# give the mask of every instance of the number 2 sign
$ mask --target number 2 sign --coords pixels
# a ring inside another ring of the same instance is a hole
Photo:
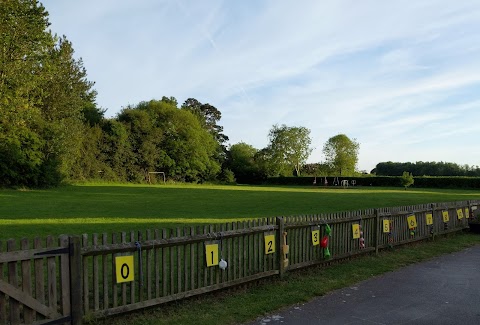
[[[265,244],[265,254],[271,254],[275,253],[275,235],[266,235],[264,236]]]

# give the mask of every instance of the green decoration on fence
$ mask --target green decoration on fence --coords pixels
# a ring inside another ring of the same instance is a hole
[[[329,259],[331,256],[330,252],[327,246],[324,250],[324,257],[327,259]]]
[[[331,234],[331,228],[327,223],[325,226],[325,235],[320,244],[321,244],[321,246],[324,250],[324,258],[329,259],[331,256],[331,254],[328,247],[329,239],[329,238]]]
[[[327,223],[325,227],[325,232],[327,236],[330,236],[331,232],[331,228]]]

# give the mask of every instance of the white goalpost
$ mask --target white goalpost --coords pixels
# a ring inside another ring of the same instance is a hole
[[[165,185],[166,181],[165,176],[165,172],[148,172],[148,181],[150,185],[151,183],[151,175],[154,174],[154,175],[159,174],[163,175],[163,182]]]

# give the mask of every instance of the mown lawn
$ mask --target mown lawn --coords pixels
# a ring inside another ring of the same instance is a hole
[[[86,185],[67,186],[48,190],[0,190],[0,239],[64,234],[99,233],[171,227],[187,224],[208,224],[216,222],[229,222],[249,218],[314,214],[370,208],[475,199],[480,199],[480,191],[467,190],[410,189],[406,191],[401,188],[378,188],[362,187],[345,189],[336,188],[243,186],[183,185],[161,185],[157,186],[135,185],[88,184]]]

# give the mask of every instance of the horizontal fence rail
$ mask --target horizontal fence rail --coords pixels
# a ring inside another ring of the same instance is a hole
[[[373,209],[306,216],[279,217],[204,226],[168,229],[74,236],[49,237],[45,240],[37,239],[32,243],[23,238],[19,244],[12,239],[0,244],[0,324],[59,323],[68,321],[78,325],[82,320],[106,317],[145,308],[271,277],[283,277],[287,272],[310,266],[328,263],[361,254],[376,253],[381,249],[409,243],[468,228],[468,216],[480,202],[476,200]]]

